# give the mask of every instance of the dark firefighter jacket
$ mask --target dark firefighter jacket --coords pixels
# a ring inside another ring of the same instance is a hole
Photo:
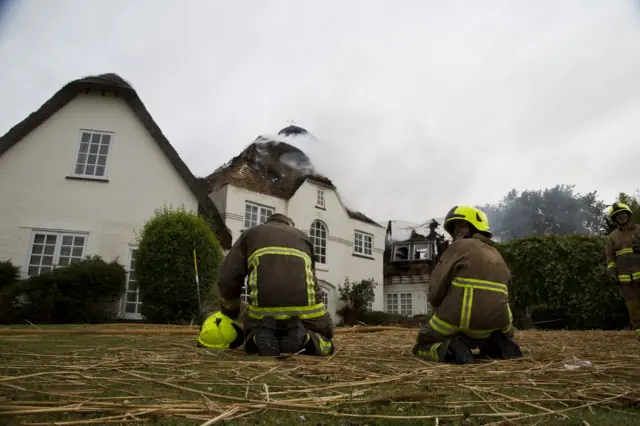
[[[607,270],[611,275],[616,275],[621,283],[629,283],[633,280],[640,281],[640,254],[633,253],[633,241],[634,237],[640,237],[640,229],[635,223],[631,222],[629,224],[615,230],[608,236],[605,251],[607,266]]]
[[[249,302],[245,318],[245,328],[254,326],[267,316],[280,320],[299,317],[308,328],[330,338],[333,334],[333,325],[322,299],[315,273],[315,261],[313,243],[301,230],[275,219],[271,219],[264,223],[244,231],[229,252],[222,263],[219,282],[223,313],[235,319],[239,315],[240,299],[246,279]]]
[[[473,338],[487,338],[493,330],[501,330],[506,333],[511,330],[512,317],[508,300],[508,286],[511,276],[511,272],[500,254],[494,246],[494,242],[480,234],[474,234],[472,238],[460,239],[453,242],[444,253],[433,271],[430,283],[429,301],[436,313],[430,323],[440,334],[451,335],[461,331]]]

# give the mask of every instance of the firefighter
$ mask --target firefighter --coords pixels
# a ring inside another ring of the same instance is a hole
[[[308,236],[294,226],[293,221],[284,214],[272,214],[265,223],[245,230],[228,253],[221,266],[219,285],[222,302],[221,312],[233,320],[239,318],[242,289],[246,281],[249,301],[244,318],[245,352],[264,356],[277,356],[281,353],[300,353],[310,355],[324,356],[332,354],[334,350],[333,342],[334,326],[323,302],[316,278],[314,247]]]
[[[432,273],[428,297],[434,313],[429,323],[419,331],[416,344],[413,349],[413,354],[431,361],[461,364],[472,364],[475,360],[471,349],[480,349],[480,354],[495,359],[520,358],[522,354],[519,345],[514,339],[515,329],[512,324],[512,314],[509,306],[507,285],[510,281],[511,273],[502,257],[495,247],[487,218],[484,212],[470,206],[455,206],[448,213],[444,222],[444,230],[451,235],[453,242],[442,255]]]
[[[608,235],[605,251],[607,266],[607,271],[611,280],[620,286],[620,292],[626,304],[629,314],[632,327],[636,332],[636,336],[640,341],[640,229],[632,219],[633,213],[629,206],[623,203],[617,202],[612,205],[609,210],[609,215],[617,227]]]

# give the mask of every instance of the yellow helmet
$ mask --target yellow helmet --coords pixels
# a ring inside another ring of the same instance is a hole
[[[633,215],[633,213],[629,206],[625,204],[620,202],[616,202],[610,207],[609,212],[609,217],[612,218],[616,214],[625,211],[629,213],[631,215]]]
[[[215,312],[207,317],[202,324],[198,338],[198,346],[217,349],[234,349],[242,345],[244,340],[243,331],[235,321],[220,312]]]
[[[446,232],[453,236],[453,230],[454,222],[460,220],[465,221],[473,226],[479,232],[490,238],[492,237],[490,226],[486,214],[482,211],[476,208],[468,206],[454,206],[447,214],[443,226]]]

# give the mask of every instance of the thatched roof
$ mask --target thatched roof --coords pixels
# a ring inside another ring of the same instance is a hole
[[[303,183],[308,180],[331,189],[336,189],[331,180],[315,171],[308,157],[299,149],[287,143],[259,137],[255,141],[230,161],[202,180],[203,184],[208,185],[209,191],[213,191],[227,185],[231,185],[278,198],[289,200]],[[362,213],[345,208],[352,219],[382,227],[382,226]],[[289,126],[278,133],[282,135],[287,135],[307,134],[306,130],[296,126]]]
[[[220,214],[209,197],[205,188],[192,173],[157,125],[131,85],[117,74],[110,73],[94,76],[90,76],[72,81],[64,86],[38,109],[8,131],[4,136],[0,137],[0,156],[17,144],[28,134],[52,116],[81,93],[86,93],[91,90],[115,93],[124,99],[155,141],[196,197],[200,205],[200,209],[212,219],[215,229],[223,247],[230,248],[231,244],[231,234]]]

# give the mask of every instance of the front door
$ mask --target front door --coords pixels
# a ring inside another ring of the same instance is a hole
[[[142,320],[141,309],[142,301],[141,301],[135,273],[135,254],[137,251],[137,246],[130,246],[126,271],[126,289],[120,304],[120,312],[119,317],[123,319],[136,320]]]

